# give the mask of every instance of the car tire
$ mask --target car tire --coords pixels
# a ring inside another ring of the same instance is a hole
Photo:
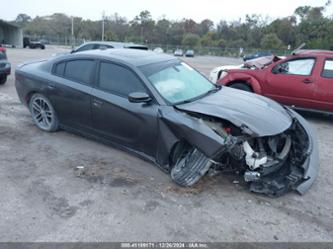
[[[4,85],[5,84],[7,80],[7,76],[0,76],[0,85]]]
[[[234,83],[229,86],[232,88],[233,88],[249,92],[253,92],[252,88],[248,85],[247,84],[242,82],[237,82],[239,83]]]
[[[170,173],[172,180],[182,187],[188,187],[192,186],[200,180],[202,176],[206,174],[212,164],[210,160],[201,152],[199,150],[192,147],[185,147],[179,155],[177,160]]]
[[[50,132],[54,132],[58,130],[59,128],[59,122],[55,110],[52,105],[48,98],[41,94],[37,93],[35,93],[31,98],[29,102],[29,109],[31,113],[34,122],[38,128],[44,131]]]

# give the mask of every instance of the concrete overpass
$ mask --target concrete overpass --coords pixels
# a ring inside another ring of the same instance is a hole
[[[23,33],[21,28],[15,25],[2,20],[0,20],[0,44],[6,44],[13,45],[16,47],[23,47]]]

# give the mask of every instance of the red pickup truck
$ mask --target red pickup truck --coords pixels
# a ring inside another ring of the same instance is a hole
[[[262,68],[250,69],[236,69],[228,70],[224,76],[217,81],[217,83],[239,89],[256,93],[273,99],[283,104],[292,106],[298,109],[305,109],[320,112],[333,112],[333,51],[315,50],[301,50],[296,53],[285,58],[269,64]]]

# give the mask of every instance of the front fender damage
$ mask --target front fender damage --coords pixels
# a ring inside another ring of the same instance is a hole
[[[181,111],[159,111],[160,140],[158,151],[159,164],[164,164],[166,169],[171,172],[172,179],[177,183],[183,186],[191,186],[210,171],[217,172],[233,171],[241,175],[252,192],[260,193],[270,196],[279,196],[291,190],[295,190],[302,195],[309,189],[317,175],[319,158],[318,149],[314,132],[303,118],[296,113],[288,109],[287,111],[293,119],[292,126],[280,134],[274,134],[270,136],[258,136],[246,127],[237,127],[228,121],[200,114]],[[178,161],[170,161],[170,155],[174,153],[176,145],[183,142],[187,143],[177,153]]]

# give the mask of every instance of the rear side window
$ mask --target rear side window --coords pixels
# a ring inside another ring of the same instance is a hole
[[[54,75],[55,74],[59,76],[63,76],[65,67],[65,62],[60,63],[56,64],[54,71]]]
[[[124,67],[114,64],[105,62],[101,62],[100,66],[99,77],[99,87],[104,90],[118,94],[122,96],[126,96],[127,97],[129,93],[136,92],[146,92],[145,88],[142,83],[136,75],[130,70]]]
[[[322,73],[322,77],[329,78],[333,78],[333,59],[329,59],[325,60],[325,62],[324,67]]]
[[[87,60],[81,59],[79,60],[75,60],[66,62],[64,77],[71,80],[80,82],[86,84],[90,84],[93,70],[94,70],[95,62],[94,60]]]

